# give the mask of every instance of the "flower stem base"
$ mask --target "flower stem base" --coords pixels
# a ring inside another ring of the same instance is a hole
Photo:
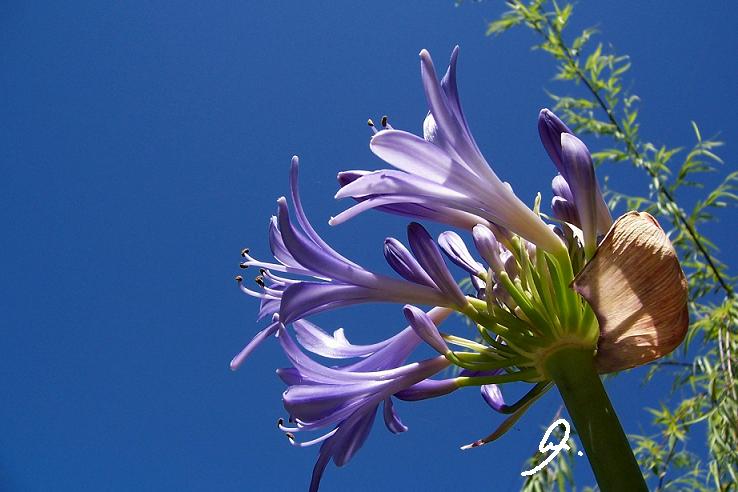
[[[592,350],[573,347],[565,347],[548,356],[544,363],[545,370],[557,386],[577,431],[600,489],[604,492],[617,491],[644,491],[648,490],[637,462],[615,412],[607,395],[594,365],[594,355]]]

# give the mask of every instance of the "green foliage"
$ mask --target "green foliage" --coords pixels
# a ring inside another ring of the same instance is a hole
[[[556,110],[575,131],[600,137],[603,146],[592,154],[597,166],[629,164],[644,172],[644,195],[624,193],[605,187],[611,209],[619,205],[653,213],[668,231],[680,258],[689,284],[691,325],[684,348],[666,360],[654,362],[645,379],[645,385],[657,372],[668,371],[674,382],[672,398],[658,409],[647,409],[653,417],[654,435],[631,435],[631,442],[645,476],[654,490],[738,490],[738,401],[735,370],[738,347],[738,299],[735,293],[736,277],[731,277],[727,266],[717,258],[718,247],[701,232],[705,224],[718,220],[717,211],[738,204],[738,171],[729,172],[715,188],[705,190],[704,179],[707,174],[718,173],[723,163],[716,152],[723,142],[703,137],[696,123],[691,122],[696,139],[691,146],[670,148],[644,139],[640,132],[638,96],[625,88],[623,81],[631,67],[629,56],[617,54],[606,44],[592,42],[598,31],[590,27],[573,36],[566,30],[575,10],[573,4],[546,0],[508,0],[506,11],[488,25],[487,34],[498,36],[515,27],[524,27],[534,34],[534,48],[548,53],[555,63],[554,80],[566,83],[563,94],[549,92]],[[528,478],[522,488],[527,491],[574,489],[572,452],[564,453],[543,471]],[[708,448],[708,460],[702,460],[690,447],[696,440],[698,449]]]
[[[568,441],[569,450],[561,450],[557,457],[538,472],[526,477],[522,489],[528,492],[548,492],[552,491],[565,492],[569,491],[576,492],[577,488],[574,479],[574,468],[578,449],[575,440],[570,437]],[[524,469],[529,470],[540,464],[550,453],[544,453],[536,452],[525,464]],[[550,442],[560,442],[563,437],[563,430],[558,426],[551,434]],[[596,490],[590,487],[579,489],[583,492]],[[558,420],[561,407],[552,420]],[[572,436],[575,432],[572,428]]]

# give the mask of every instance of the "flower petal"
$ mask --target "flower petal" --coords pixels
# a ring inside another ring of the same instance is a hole
[[[413,222],[408,225],[408,238],[410,247],[419,263],[432,279],[439,289],[445,293],[457,306],[462,307],[468,303],[465,296],[452,276],[445,263],[438,247],[429,234],[420,224]]]
[[[403,309],[403,313],[411,327],[419,337],[434,349],[443,355],[448,353],[449,349],[446,343],[441,336],[433,320],[423,311],[411,305],[406,305]]]
[[[258,332],[248,344],[234,357],[230,363],[230,369],[234,371],[238,369],[248,356],[265,340],[276,333],[280,325],[279,321],[275,321],[264,329]]]
[[[297,319],[328,310],[344,306],[368,302],[381,297],[377,291],[353,285],[312,282],[301,282],[290,286],[285,290],[280,307],[280,318],[285,323],[289,323]]]
[[[500,252],[500,245],[492,231],[488,228],[482,225],[478,225],[473,228],[473,238],[476,249],[491,268],[498,275],[505,270],[505,262],[502,258]]]
[[[311,240],[308,236],[298,231],[291,222],[286,200],[283,196],[278,201],[278,224],[282,239],[286,248],[294,259],[304,268],[321,275],[349,283],[361,285],[371,284],[377,279],[374,275],[353,263],[348,262],[330,248],[325,248]]]
[[[552,190],[554,195],[562,198],[570,202],[574,202],[574,197],[567,181],[561,174],[557,174],[552,181]]]
[[[387,397],[384,401],[383,412],[384,421],[386,426],[392,433],[396,434],[408,431],[408,427],[403,424],[396,412],[391,397]]]
[[[438,183],[445,183],[450,180],[456,183],[472,179],[478,179],[472,171],[462,162],[458,162],[436,145],[407,131],[394,130],[384,130],[373,136],[370,142],[370,148],[374,154],[398,169],[414,175],[421,176]]]
[[[550,157],[565,180],[574,188],[577,184],[571,182],[572,176],[569,175],[570,171],[563,154],[562,143],[562,136],[565,134],[574,135],[572,131],[551,111],[544,108],[539,112],[538,127],[541,141]],[[595,197],[594,209],[590,213],[596,216],[597,234],[603,234],[612,226],[612,218],[609,210],[602,196],[598,183],[595,178],[594,184],[596,199]],[[574,203],[574,200],[564,196],[569,202]]]
[[[316,325],[306,320],[295,320],[293,326],[295,333],[297,339],[305,349],[319,356],[337,359],[360,357],[365,357],[371,355],[392,342],[393,338],[388,339],[374,344],[364,345],[355,345],[350,343],[346,338],[342,329],[336,330],[332,336],[324,331]]]
[[[312,282],[306,281],[291,285],[285,290],[280,307],[280,318],[283,323],[287,324],[297,319],[321,312],[345,306],[373,301],[375,302],[408,303],[437,306],[449,306],[453,302],[457,302],[456,298],[450,298],[438,290],[424,286],[388,278],[382,278],[386,285],[382,288],[368,288],[361,286],[343,284]]]
[[[396,170],[381,170],[364,175],[343,187],[335,195],[336,199],[351,197],[359,199],[382,195],[403,195],[432,197],[453,203],[467,201],[467,195],[463,192],[459,192],[454,188],[427,178],[424,173],[414,174]],[[456,183],[458,187],[463,185]]]
[[[321,480],[324,473],[325,469],[331,458],[331,449],[335,446],[333,442],[329,440],[324,443],[321,447],[318,458],[312,472],[311,481],[309,488],[309,492],[318,492]]]
[[[553,112],[545,108],[539,112],[538,125],[539,135],[542,143],[546,151],[561,175],[566,176],[566,172],[562,161],[561,150],[561,133],[574,134]]]
[[[375,353],[352,364],[338,368],[342,371],[362,372],[373,371],[376,377],[379,371],[386,371],[396,368],[402,364],[412,351],[421,341],[412,328],[408,326],[396,335],[389,339],[387,345]],[[427,315],[435,325],[440,325],[454,310],[442,307],[434,307],[427,312]]]
[[[293,156],[291,163],[289,183],[292,200],[294,205],[298,222],[309,238],[323,250],[327,252],[336,258],[355,267],[360,268],[360,266],[352,262],[337,252],[328,245],[313,228],[306,215],[303,208],[299,192],[298,180],[299,174],[299,160],[298,156]]]
[[[574,205],[576,209],[584,236],[585,247],[591,246],[592,250],[596,247],[597,227],[596,202],[596,180],[591,156],[585,144],[571,133],[561,133],[561,155],[566,171],[565,179],[569,185],[574,198]]]
[[[269,229],[269,244],[273,257],[283,265],[292,267],[302,269],[299,263],[292,257],[291,253],[287,250],[278,227],[277,218],[276,216],[272,216],[270,220]]]
[[[427,379],[417,383],[395,394],[396,398],[406,401],[416,401],[443,396],[452,392],[459,388],[454,377],[450,379],[436,380]]]
[[[559,196],[553,196],[551,203],[551,209],[554,217],[562,221],[580,227],[579,217],[577,210],[573,204],[573,203]]]
[[[286,368],[279,368],[275,371],[278,376],[286,385],[290,386],[300,384],[308,384],[307,380],[302,376],[296,368],[292,367]]]
[[[421,193],[410,192],[406,194],[377,194],[358,199],[358,203],[340,213],[329,220],[329,224],[333,226],[338,225],[368,210],[375,208],[391,213],[409,216],[415,218],[426,218],[446,224],[469,228],[478,223],[488,223],[486,219],[474,215],[479,209],[470,205],[466,199],[450,198],[446,197],[448,189],[444,191],[442,196],[426,196],[427,188]]]
[[[437,138],[435,142],[449,151],[458,155],[462,161],[481,177],[488,178],[495,175],[491,169],[477,147],[462,115],[456,86],[455,67],[459,49],[454,50],[447,75],[444,79],[444,87],[437,81],[435,69],[430,54],[425,49],[420,52],[421,64],[421,76],[428,104],[429,110],[437,124]]]
[[[498,385],[494,384],[489,384],[487,385],[482,385],[480,388],[481,394],[486,403],[497,412],[500,412],[505,405],[505,401],[503,397],[502,393]]]
[[[687,305],[687,283],[678,261],[677,255],[667,236],[652,216],[646,213],[628,212],[617,220],[601,243],[594,256],[573,282],[573,288],[587,300],[597,315],[600,327],[596,364],[600,372],[612,372],[644,364],[664,356],[676,348],[685,337],[689,321]]]
[[[453,226],[462,229],[471,230],[475,225],[479,224],[490,225],[489,221],[479,216],[469,212],[448,206],[440,205],[437,203],[401,203],[378,206],[377,210],[418,219],[425,219],[447,225]]]
[[[341,425],[336,435],[336,447],[333,456],[333,460],[336,466],[340,467],[348,463],[355,453],[361,448],[368,437],[376,416],[376,406],[363,415],[358,412]]]
[[[386,238],[384,244],[384,255],[387,262],[396,272],[404,278],[412,282],[428,286],[435,289],[437,286],[403,244],[395,238]]]
[[[485,274],[485,270],[481,264],[472,257],[462,238],[456,233],[452,231],[445,231],[439,236],[438,241],[439,246],[451,261],[473,275],[481,276]]]

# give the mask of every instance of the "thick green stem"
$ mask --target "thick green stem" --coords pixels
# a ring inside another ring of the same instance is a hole
[[[593,350],[573,347],[561,349],[550,355],[544,363],[546,371],[555,383],[564,401],[585,450],[601,492],[620,491],[644,491],[648,490],[637,462],[614,410],[594,366]]]

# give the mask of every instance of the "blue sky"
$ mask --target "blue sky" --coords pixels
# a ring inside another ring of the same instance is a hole
[[[531,36],[523,30],[496,39],[484,38],[485,23],[501,12],[497,3],[409,2],[347,2],[327,8],[308,2],[117,2],[9,2],[0,17],[0,147],[3,242],[3,340],[0,357],[0,488],[4,490],[303,490],[318,449],[292,449],[274,424],[283,414],[280,398],[283,387],[272,371],[285,363],[275,344],[267,344],[234,375],[227,363],[257,329],[255,301],[244,297],[233,282],[242,246],[267,257],[266,224],[286,186],[290,156],[301,155],[304,203],[319,230],[338,249],[364,264],[382,267],[381,240],[388,235],[403,237],[404,220],[372,212],[334,229],[326,221],[347,205],[333,201],[337,170],[382,166],[369,152],[366,119],[388,114],[394,126],[418,132],[425,112],[417,53],[429,48],[438,67],[444,66],[453,45],[460,44],[459,84],[470,127],[495,169],[528,202],[538,190],[547,191],[554,171],[537,139],[537,110],[550,104],[543,88],[557,90],[551,62],[544,54],[530,50]],[[632,57],[631,88],[642,97],[642,135],[671,146],[692,144],[690,120],[698,121],[704,135],[720,134],[729,143],[721,153],[731,171],[737,159],[738,125],[734,116],[737,91],[735,4],[715,1],[708,10],[693,2],[582,2],[576,6],[575,26],[599,25],[602,39]],[[519,486],[522,463],[533,451],[561,401],[552,391],[502,441],[484,448],[461,453],[457,446],[488,433],[501,419],[488,410],[475,390],[434,401],[397,405],[411,432],[395,437],[378,425],[366,445],[345,469],[328,468],[323,490],[434,490],[459,486],[511,491]],[[647,431],[649,418],[642,408],[667,395],[668,379],[642,390],[638,370],[607,382],[627,432]],[[399,309],[345,309],[320,318],[326,330],[344,326],[352,340],[378,340],[405,325]],[[711,230],[728,264],[738,259],[731,247],[738,220],[731,210]],[[641,191],[646,186],[623,167],[605,169],[622,188]],[[576,466],[585,482],[590,473],[584,457]]]

